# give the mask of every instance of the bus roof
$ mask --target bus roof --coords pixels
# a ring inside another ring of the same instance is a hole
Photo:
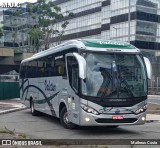
[[[125,49],[135,49],[137,48],[132,45],[126,42],[119,41],[109,40],[94,39],[82,39],[81,42],[83,42],[84,45],[88,47],[103,48],[110,48]]]
[[[126,42],[110,40],[92,39],[78,39],[76,40],[71,40],[63,43],[55,47],[52,47],[46,50],[35,54],[31,57],[23,60],[22,63],[25,62],[42,57],[55,53],[62,51],[64,51],[70,48],[76,48],[86,50],[93,51],[97,51],[114,52],[139,52],[141,51],[134,46]]]

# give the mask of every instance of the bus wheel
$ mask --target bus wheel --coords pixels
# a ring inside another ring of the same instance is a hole
[[[74,124],[70,122],[69,123],[68,114],[66,107],[62,108],[62,109],[60,113],[60,121],[63,126],[68,129],[71,129],[75,128],[75,124]]]
[[[34,105],[34,103],[32,99],[31,101],[30,107],[31,109],[31,113],[34,117],[35,116],[39,115],[39,112],[35,110]]]
[[[116,125],[111,125],[113,126],[106,126],[109,128],[118,128],[120,126]]]

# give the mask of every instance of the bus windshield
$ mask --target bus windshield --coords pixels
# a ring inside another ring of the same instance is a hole
[[[147,88],[146,71],[143,60],[142,61],[142,56],[138,54],[133,54],[107,53],[84,53],[84,56],[86,60],[87,64],[87,76],[85,80],[82,80],[82,94],[88,96],[106,98],[132,98],[146,96],[147,94]]]

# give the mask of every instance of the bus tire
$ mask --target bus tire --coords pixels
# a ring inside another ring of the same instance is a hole
[[[66,107],[63,107],[60,113],[60,121],[62,125],[62,126],[68,129],[74,129],[76,127],[75,124],[74,124],[70,122],[68,122],[68,118],[66,117],[68,117],[68,113]]]
[[[109,128],[118,128],[120,126],[116,125],[111,125],[113,126],[106,126]]]
[[[39,112],[35,110],[34,105],[33,99],[32,98],[30,106],[31,110],[31,114],[34,116],[38,116],[39,114]]]

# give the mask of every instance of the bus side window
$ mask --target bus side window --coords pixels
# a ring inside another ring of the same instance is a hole
[[[27,69],[26,62],[23,68],[24,70],[24,78],[27,78]]]
[[[37,76],[37,61],[35,60],[33,61],[32,62],[32,69],[33,75],[32,73],[32,78],[36,78]]]
[[[24,71],[25,73],[24,64],[21,64],[20,71],[20,78],[24,78],[25,74]]]
[[[44,70],[45,66],[43,58],[39,58],[41,59],[38,59],[38,77],[43,77],[44,75]]]
[[[30,69],[29,64],[29,62],[26,62],[26,78],[29,78]]]
[[[78,72],[79,74],[78,67],[78,63],[76,59],[72,56],[68,56],[67,58],[67,62],[68,76],[71,87],[77,92],[78,92],[78,84],[79,86],[78,81],[79,77]]]
[[[78,91],[78,67],[76,66],[72,68],[72,85],[75,90]]]
[[[47,56],[45,60],[46,61],[45,74],[46,77],[54,76],[54,68],[53,65],[54,67],[53,63],[54,65],[53,58],[52,56]]]
[[[66,76],[66,69],[64,57],[63,56],[61,57],[56,59],[55,62],[55,68],[54,66],[55,71],[55,75],[58,76]]]

